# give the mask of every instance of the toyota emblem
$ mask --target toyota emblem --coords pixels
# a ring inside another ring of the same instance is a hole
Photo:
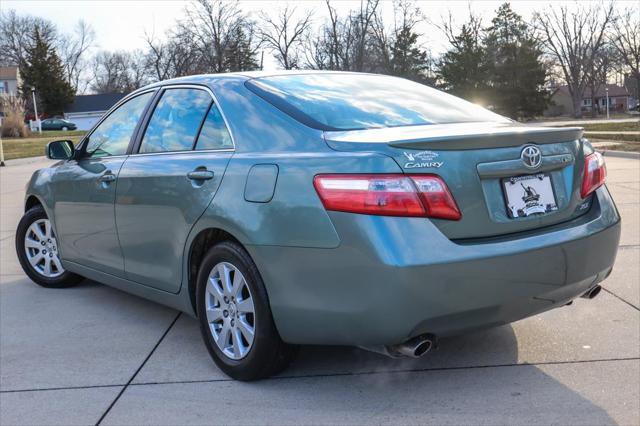
[[[542,160],[542,155],[540,150],[537,146],[529,145],[524,148],[521,153],[521,159],[523,163],[527,168],[534,169],[538,168],[541,164]]]

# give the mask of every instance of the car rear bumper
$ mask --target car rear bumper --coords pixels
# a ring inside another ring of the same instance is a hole
[[[276,325],[283,339],[289,343],[363,345],[399,343],[419,334],[430,333],[440,337],[508,323],[566,304],[608,276],[614,264],[620,233],[620,219],[609,192],[604,187],[596,191],[590,212],[575,220],[542,230],[483,241],[455,242],[448,239],[428,220],[420,218],[402,218],[330,213],[341,240],[340,247],[333,249],[322,249],[264,246],[247,247],[261,272],[267,288]]]

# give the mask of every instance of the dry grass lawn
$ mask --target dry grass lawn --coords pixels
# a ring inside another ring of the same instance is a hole
[[[43,132],[42,135],[34,134],[26,138],[16,138],[2,139],[2,143],[5,160],[41,156],[45,156],[45,147],[50,141],[66,139],[70,140],[77,144],[82,137],[87,132],[81,131],[71,131],[67,132],[55,131],[50,132]]]

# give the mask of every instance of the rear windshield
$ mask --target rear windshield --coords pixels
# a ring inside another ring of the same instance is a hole
[[[275,76],[258,78],[247,81],[246,86],[255,93],[299,121],[311,127],[322,130],[351,130],[403,126],[486,121],[497,122],[509,122],[508,119],[469,102],[418,83],[400,78],[380,75],[337,73],[319,73]]]

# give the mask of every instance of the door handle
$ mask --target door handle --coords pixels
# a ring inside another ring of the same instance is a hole
[[[192,171],[187,174],[187,177],[192,180],[209,180],[213,178],[214,177],[214,173],[215,172],[204,169],[197,169],[193,171]]]
[[[104,183],[108,183],[112,182],[116,180],[116,176],[112,173],[110,172],[106,172],[98,178],[98,181]]]

